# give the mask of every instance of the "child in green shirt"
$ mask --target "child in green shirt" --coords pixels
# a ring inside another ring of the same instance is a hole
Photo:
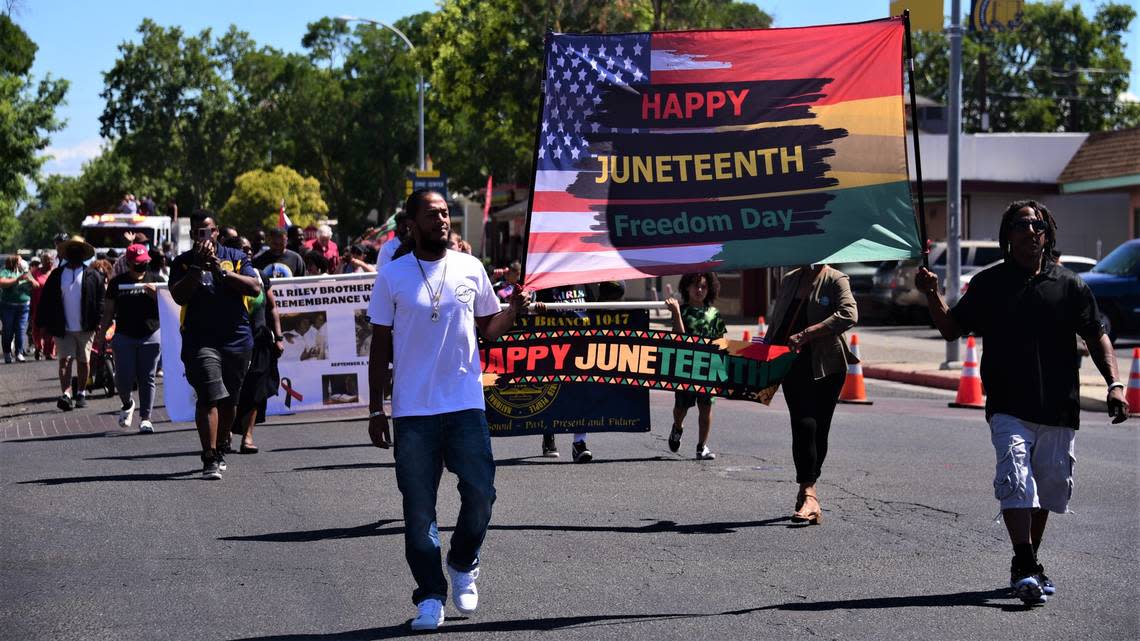
[[[726,335],[726,326],[717,309],[712,306],[719,294],[720,284],[715,272],[685,274],[682,278],[679,287],[684,303],[680,303],[673,297],[665,301],[673,317],[673,332],[716,339]],[[698,418],[699,432],[695,455],[698,460],[715,460],[715,455],[707,446],[711,425],[711,411],[714,400],[711,395],[677,391],[675,395],[674,420],[668,442],[671,452],[678,452],[684,427],[683,422],[689,409],[695,405],[698,407]]]

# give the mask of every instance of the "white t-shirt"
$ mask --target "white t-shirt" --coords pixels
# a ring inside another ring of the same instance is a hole
[[[399,248],[402,242],[398,236],[394,236],[382,245],[378,254],[377,267],[382,267],[391,262],[395,253]]]
[[[65,331],[74,332],[82,331],[82,296],[84,267],[73,268],[65,263],[61,276],[62,303],[65,320]]]
[[[393,417],[425,416],[485,407],[476,334],[475,318],[493,315],[499,311],[499,303],[482,263],[476,258],[465,253],[448,250],[444,259],[432,262],[420,261],[412,254],[405,255],[380,269],[374,285],[368,312],[372,324],[393,327]],[[439,290],[446,260],[446,279],[442,286],[438,321],[433,322],[431,297],[417,261],[422,267],[433,292]]]

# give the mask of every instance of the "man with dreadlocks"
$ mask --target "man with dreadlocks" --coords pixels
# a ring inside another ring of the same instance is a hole
[[[1050,512],[1067,513],[1071,493],[1075,433],[1079,426],[1079,376],[1075,334],[1083,338],[1091,356],[1107,384],[1107,406],[1114,423],[1127,419],[1128,411],[1122,383],[1117,381],[1117,369],[1111,342],[1104,331],[1093,294],[1077,276],[1057,263],[1056,224],[1046,207],[1032,200],[1012,202],[1002,216],[999,239],[1005,261],[975,275],[965,296],[950,310],[939,294],[937,276],[921,268],[915,283],[926,295],[934,323],[947,341],[969,333],[985,338],[985,350],[981,364],[981,379],[987,392],[986,415],[997,460],[994,487],[1013,548],[1010,583],[1015,595],[1027,604],[1042,604],[1057,590],[1036,557]]]

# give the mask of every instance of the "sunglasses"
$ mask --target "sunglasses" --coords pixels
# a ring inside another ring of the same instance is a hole
[[[1035,233],[1042,233],[1046,231],[1048,227],[1047,223],[1045,221],[1038,219],[1018,219],[1011,222],[1011,229],[1026,231],[1031,230]]]

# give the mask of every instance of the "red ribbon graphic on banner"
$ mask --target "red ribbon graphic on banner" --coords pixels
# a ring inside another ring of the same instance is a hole
[[[294,398],[300,402],[303,402],[303,395],[295,390],[293,389],[291,379],[284,377],[280,379],[282,389],[286,392],[286,397],[284,403],[286,408],[291,408],[291,403]]]

